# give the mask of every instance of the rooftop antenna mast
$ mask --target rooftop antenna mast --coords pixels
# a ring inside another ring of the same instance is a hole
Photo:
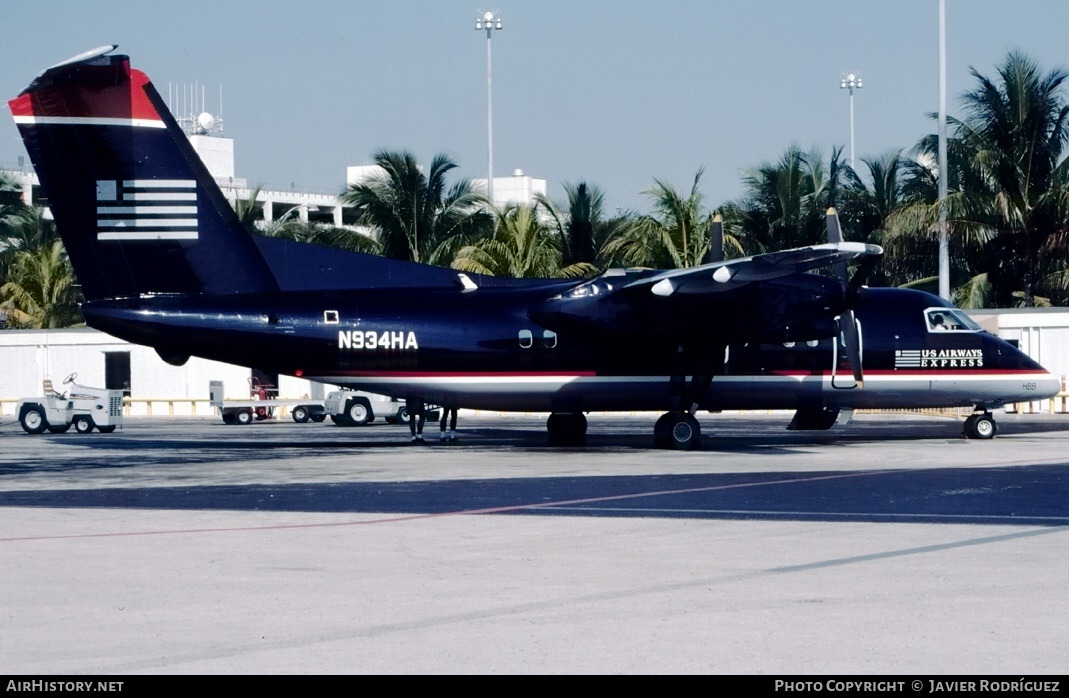
[[[222,104],[223,89],[220,83],[219,88],[219,107],[217,115],[208,112],[206,96],[206,86],[196,81],[192,84],[182,84],[182,106],[180,114],[176,119],[183,130],[188,135],[207,135],[221,137],[223,133]],[[169,83],[169,101],[173,93]],[[169,104],[173,115],[176,111],[175,107]]]

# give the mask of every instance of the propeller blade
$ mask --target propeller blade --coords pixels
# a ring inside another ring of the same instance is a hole
[[[843,236],[837,212],[832,206],[826,213],[826,222],[827,238],[829,243],[839,243],[843,242]],[[842,283],[848,283],[847,265],[845,261],[834,263],[836,274]]]
[[[723,224],[723,219],[720,214],[716,214],[713,219],[710,228],[710,234],[709,245],[703,263],[706,264],[720,262],[724,261],[724,254],[723,245],[724,241]]]
[[[848,308],[854,307],[857,299],[857,291],[877,264],[878,258],[874,257],[864,257],[853,276],[849,276],[846,262],[838,262],[834,265],[840,281],[846,284],[845,293],[845,303]],[[827,234],[829,243],[843,242],[842,230],[837,212],[834,208],[829,208],[826,213],[826,222]]]
[[[847,356],[853,376],[859,388],[863,387],[862,351],[859,327],[853,309],[847,309],[841,314],[839,322],[845,346]]]
[[[826,213],[826,223],[828,242],[833,243],[843,242],[843,238],[837,212],[832,206]]]
[[[861,262],[848,283],[845,294],[846,302],[847,307],[853,307],[856,302],[858,289],[865,281],[878,262],[879,257],[865,257]]]

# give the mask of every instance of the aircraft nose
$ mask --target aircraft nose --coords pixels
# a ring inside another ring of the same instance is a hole
[[[1041,393],[1045,396],[1052,398],[1064,390],[1064,382],[1062,378],[1048,373],[1047,377],[1040,379],[1037,383],[1037,392]]]

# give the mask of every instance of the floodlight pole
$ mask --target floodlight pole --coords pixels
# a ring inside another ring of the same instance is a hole
[[[861,89],[863,86],[860,75],[854,73],[850,73],[841,79],[840,88],[849,90],[850,135],[850,165],[853,170],[855,164],[855,140],[854,117],[854,88]]]
[[[485,29],[487,41],[487,95],[488,147],[488,162],[487,195],[492,208],[494,204],[493,189],[493,146],[492,111],[492,30],[499,30],[503,28],[499,10],[495,8],[488,10],[479,10],[476,19],[476,31]]]
[[[939,296],[945,300],[951,300],[949,274],[949,243],[945,204],[945,200],[948,194],[947,171],[948,167],[946,124],[946,47],[945,0],[939,0],[939,104],[938,127],[938,179],[939,233]]]

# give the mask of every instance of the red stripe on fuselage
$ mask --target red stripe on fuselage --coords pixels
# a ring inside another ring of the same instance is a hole
[[[44,118],[52,117],[160,120],[160,115],[149,100],[144,89],[150,82],[147,76],[141,71],[130,69],[128,62],[119,68],[125,78],[114,84],[98,84],[82,85],[62,84],[41,88],[8,101],[13,116]],[[116,70],[115,66],[97,69]],[[93,70],[91,66],[84,70]]]
[[[330,376],[390,378],[480,378],[491,377],[498,378],[533,377],[537,378],[552,377],[568,378],[593,377],[597,375],[594,371],[586,372],[475,372],[399,371],[314,371],[315,375]],[[304,373],[312,373],[310,370]]]
[[[1019,375],[1035,376],[1040,375],[1051,375],[1047,372],[1031,369],[928,369],[914,370],[892,369],[867,369],[863,371],[866,376],[948,377],[966,375],[996,375],[1000,376]],[[772,371],[764,375],[773,375],[787,377],[828,376],[833,374],[828,369],[827,371]],[[838,375],[845,375],[850,373],[849,369],[838,371]]]
[[[652,376],[636,376],[612,374],[599,374],[593,371],[581,372],[525,372],[519,371],[479,372],[456,371],[450,372],[428,371],[315,371],[315,375],[348,377],[389,378],[573,378],[591,377],[612,378],[648,378]],[[1031,377],[1051,375],[1042,371],[1022,369],[975,369],[943,370],[934,369],[930,370],[865,370],[865,376],[892,376],[922,378],[943,378],[959,376],[1026,376]],[[832,371],[815,372],[793,371],[774,371],[764,374],[737,374],[726,376],[715,376],[714,381],[718,378],[752,378],[766,376],[774,376],[792,378],[819,377],[832,377]],[[849,372],[841,372],[837,375],[845,375]]]

